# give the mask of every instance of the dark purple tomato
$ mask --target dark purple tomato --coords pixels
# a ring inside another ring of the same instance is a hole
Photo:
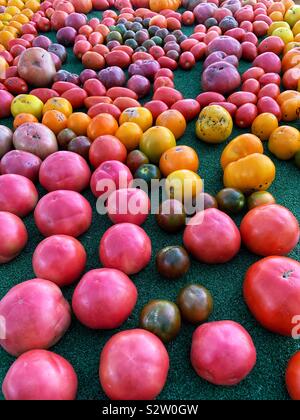
[[[223,189],[218,193],[216,197],[218,204],[219,209],[229,214],[236,214],[240,212],[244,207],[246,203],[246,200],[244,195],[240,190],[232,188],[226,188],[224,189]]]
[[[82,136],[81,136],[73,138],[68,145],[68,151],[70,151],[78,154],[85,158],[87,161],[89,157],[89,151],[91,144],[91,142],[88,137]]]
[[[69,143],[75,138],[76,138],[76,134],[71,130],[67,128],[60,131],[60,132],[57,137],[57,140],[61,149],[66,150],[68,146]]]
[[[186,274],[190,267],[190,259],[187,252],[183,247],[179,246],[169,246],[159,251],[156,257],[156,265],[158,270],[161,275],[167,278],[171,279],[175,279],[180,277]]]
[[[182,317],[187,321],[193,324],[198,324],[206,321],[209,317],[213,310],[213,299],[211,293],[207,289],[202,286],[198,284],[190,284],[181,289],[177,298],[177,304],[181,312]]]
[[[126,164],[130,170],[132,174],[135,174],[139,167],[146,164],[149,164],[149,160],[147,156],[142,152],[139,150],[133,150],[128,154]]]
[[[156,216],[156,220],[160,228],[170,233],[174,233],[178,232],[185,226],[186,220],[186,215],[183,204],[177,200],[171,199],[165,201],[160,205],[158,213]]]

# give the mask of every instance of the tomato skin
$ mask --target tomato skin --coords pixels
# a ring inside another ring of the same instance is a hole
[[[265,97],[269,97],[274,99],[276,100],[280,93],[280,89],[278,85],[273,83],[269,83],[271,84],[267,84],[261,88],[259,93],[258,95],[258,99]]]
[[[44,350],[33,350],[25,353],[16,360],[10,368],[5,377],[2,388],[6,400],[75,400],[77,392],[78,382],[77,376],[71,364],[64,358],[52,352]]]
[[[62,234],[77,237],[84,233],[90,227],[92,218],[92,210],[88,201],[78,193],[74,191],[58,190],[45,195],[39,202],[34,213],[34,219],[38,229],[46,237],[57,234]]]
[[[258,112],[259,114],[264,113],[271,113],[275,115],[280,122],[282,115],[280,107],[276,101],[272,98],[267,96],[263,97],[261,97],[258,101],[257,106]]]
[[[137,291],[136,287],[126,274],[120,271],[107,268],[109,269],[98,269],[92,270],[85,274],[75,289],[72,300],[72,308],[78,320],[87,327],[93,329],[112,329],[117,328],[125,322],[130,315],[134,308],[137,300]]]
[[[194,368],[198,375],[204,379],[216,385],[229,386],[233,386],[241,382],[252,370],[256,363],[256,350],[252,339],[247,331],[238,323],[231,321],[218,321],[204,324],[196,329],[193,335],[191,353],[191,361]]]
[[[296,401],[300,401],[300,352],[298,352],[290,359],[286,372],[286,384],[289,394],[292,399]]]
[[[201,109],[209,105],[213,102],[224,102],[226,101],[224,96],[219,93],[215,92],[204,92],[200,94],[199,94],[196,99],[197,101],[200,105]]]
[[[229,262],[239,251],[241,243],[241,239],[239,231],[233,220],[229,216],[215,208],[210,208],[196,214],[190,221],[185,230],[183,239],[185,247],[193,256],[199,260],[208,264],[214,264]]]
[[[147,108],[152,114],[154,120],[156,120],[158,116],[169,109],[168,105],[163,102],[159,100],[153,100],[145,104],[145,108]]]
[[[250,251],[258,255],[264,256],[279,255],[287,255],[295,248],[299,240],[299,225],[297,220],[293,214],[286,208],[276,204],[272,204],[270,205],[260,206],[253,209],[246,215],[242,221],[240,228],[242,239],[244,243]]]
[[[28,236],[26,228],[24,224],[20,218],[15,215],[11,213],[1,211],[0,214],[0,264],[6,263],[14,259],[23,249],[27,245]]]
[[[85,90],[81,88],[77,87],[64,92],[61,96],[61,97],[67,99],[71,104],[74,109],[82,108],[84,105],[84,101],[87,97],[87,94]]]
[[[260,89],[260,84],[258,80],[249,78],[251,79],[249,79],[245,80],[242,86],[242,91],[250,92],[256,95],[257,95]]]
[[[103,113],[112,115],[117,121],[121,117],[121,112],[119,108],[113,104],[103,103],[99,103],[89,108],[88,113],[89,118],[93,118],[98,115]]]
[[[113,400],[152,400],[160,393],[166,383],[169,366],[169,357],[166,349],[160,339],[153,334],[145,330],[139,329],[134,329],[121,332],[113,336],[106,344],[101,354],[99,370],[99,375],[101,384],[104,391],[109,398]],[[127,354],[131,354],[130,359]]]
[[[251,68],[245,71],[242,76],[242,80],[243,82],[248,79],[251,78],[251,79],[253,78],[257,80],[259,80],[260,77],[265,74],[265,72],[262,68],[258,67],[251,67]]]
[[[263,259],[252,265],[249,269],[246,275],[243,288],[243,292],[245,300],[252,314],[263,327],[274,333],[286,336],[291,336],[294,327],[293,318],[300,313],[300,263],[290,258],[278,256],[272,256]]]
[[[34,251],[32,263],[34,272],[37,277],[54,282],[56,284],[60,287],[69,285],[78,280],[85,267],[87,258],[86,251],[79,241],[72,237],[64,235],[54,235],[47,238],[40,243]]]

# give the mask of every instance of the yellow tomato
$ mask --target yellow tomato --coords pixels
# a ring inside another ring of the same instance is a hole
[[[279,159],[284,160],[291,160],[300,149],[300,135],[299,131],[295,128],[290,126],[281,126],[272,133],[269,140],[268,146],[270,151]]]
[[[231,163],[237,161],[242,158],[254,153],[258,153],[262,154],[264,150],[263,145],[260,139],[255,135],[248,133],[238,136],[229,143],[225,148],[221,156],[221,165],[223,170]]]
[[[300,20],[298,21],[297,21],[292,30],[292,31],[294,35],[295,36],[300,33]]]
[[[0,56],[0,79],[5,79],[6,71],[8,68],[9,67],[8,64],[4,58]]]
[[[171,148],[176,146],[176,141],[174,136],[172,132],[168,128],[156,126],[149,129],[144,133],[140,142],[140,150],[154,163],[158,164],[162,154],[167,150]]]
[[[40,3],[38,1],[34,0],[29,0],[25,2],[25,8],[27,8],[33,11],[33,12],[37,12],[40,8]]]
[[[22,12],[26,17],[30,19],[33,15],[34,13],[31,9],[27,8],[24,8]]]
[[[275,29],[272,34],[274,36],[281,38],[286,45],[289,43],[294,41],[294,36],[292,30],[287,28],[280,27],[280,28]]]
[[[233,126],[232,118],[226,109],[218,105],[212,105],[204,108],[201,112],[199,116],[198,120],[196,124],[196,134],[198,138],[208,143],[221,143],[227,140],[230,135],[231,135]]]
[[[175,199],[179,201],[183,201],[190,200],[202,192],[203,188],[203,182],[199,175],[192,171],[183,169],[173,172],[167,177],[165,186],[166,192],[168,197]]]
[[[49,99],[45,104],[43,108],[43,114],[50,110],[54,110],[62,112],[66,117],[69,117],[73,112],[72,106],[70,102],[67,99],[58,97],[54,97],[54,98]]]
[[[273,22],[281,22],[283,18],[283,14],[279,11],[276,11],[272,12],[269,16]]]
[[[5,21],[7,22],[11,20],[12,19],[12,15],[6,12],[4,13],[0,13],[0,21],[5,22]]]
[[[260,140],[264,141],[268,140],[271,134],[278,126],[278,121],[274,114],[268,113],[262,113],[256,117],[252,124],[251,130],[252,134],[253,134],[260,138]]]
[[[7,5],[8,7],[13,6],[17,7],[20,11],[21,10],[24,8],[24,4],[22,0],[9,0],[7,3]]]
[[[300,20],[300,5],[296,5],[290,8],[289,8],[285,14],[284,19],[290,26],[292,29],[296,22]]]
[[[135,123],[131,122],[126,122],[121,125],[118,129],[116,133],[116,137],[123,143],[128,151],[131,151],[138,148],[142,137],[143,136],[143,132],[139,125]]]
[[[149,129],[152,125],[153,123],[153,119],[152,114],[147,108],[141,107],[131,107],[123,111],[121,115],[119,120],[119,124],[121,125],[126,122],[132,122],[138,124],[142,130],[144,132]]]
[[[22,24],[28,23],[29,21],[29,19],[25,14],[21,13],[17,15],[14,18],[14,20]]]
[[[33,95],[21,94],[14,98],[14,99],[11,105],[11,112],[14,118],[15,117],[22,113],[30,114],[34,116],[38,119],[40,119],[42,115],[42,112],[44,104],[43,103],[40,99]]]
[[[299,119],[300,113],[300,96],[296,96],[294,97],[289,99],[283,102],[281,106],[282,116],[283,121],[287,121],[290,122]]]
[[[268,36],[272,35],[274,30],[278,28],[283,27],[290,29],[290,27],[288,23],[283,21],[275,21],[277,22],[273,22],[270,26],[268,30]]]
[[[7,50],[9,41],[15,38],[13,34],[10,31],[6,30],[2,30],[0,33],[0,44],[2,44]]]
[[[18,7],[14,6],[8,6],[5,11],[5,12],[10,14],[12,17],[17,14],[20,13],[20,9]]]

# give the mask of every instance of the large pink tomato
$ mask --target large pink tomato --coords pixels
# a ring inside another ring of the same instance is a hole
[[[207,323],[197,328],[193,335],[191,353],[191,361],[195,370],[200,377],[216,385],[229,386],[233,386],[239,383],[249,374],[256,364],[256,350],[253,342],[247,331],[238,323],[231,321],[220,321],[216,322]]]
[[[77,237],[81,235],[89,229],[92,219],[92,210],[90,204],[83,196],[76,192],[63,190],[58,190],[45,195],[39,202],[35,210],[34,216],[35,222],[40,232],[45,236],[49,236],[59,234],[67,235]]]
[[[11,174],[8,174],[0,176],[0,211],[6,211],[14,214],[20,217],[24,217],[33,211],[38,201],[38,193],[33,183],[29,179],[24,177],[20,175]]]
[[[134,284],[126,274],[118,270],[107,268],[102,269],[95,269],[85,274],[76,288],[73,296],[72,305],[74,313],[81,323],[92,329],[112,329],[117,328],[125,322],[133,310],[137,300],[137,290]]]
[[[231,64],[224,61],[219,61],[208,66],[204,71],[202,75],[202,88],[204,92],[216,92],[223,95],[226,95],[231,93],[239,87],[241,83],[240,75],[237,69]]]
[[[7,373],[2,386],[3,393],[6,400],[73,400],[76,398],[78,383],[77,376],[72,366],[67,360],[55,353],[45,350],[32,350],[21,355],[12,365]]]
[[[17,257],[26,245],[28,238],[27,230],[24,224],[20,218],[11,213],[1,211],[0,214],[0,264],[6,263],[12,260]]]
[[[169,357],[166,349],[160,339],[153,334],[145,330],[136,329],[121,332],[113,336],[106,344],[101,354],[99,372],[100,381],[103,389],[107,396],[113,400],[151,400],[157,397],[162,390],[166,382],[169,368]]]
[[[99,249],[100,259],[104,267],[113,268],[120,270],[129,275],[138,273],[147,266],[150,261],[151,257],[152,248],[150,239],[144,230],[139,226],[129,223],[122,223],[111,227],[106,231],[101,240]]]
[[[87,163],[83,157],[76,153],[65,151],[59,151],[47,157],[42,164],[40,168],[39,179],[41,184],[47,191],[64,190],[70,190],[80,192],[88,187],[91,175],[91,172]]]
[[[12,150],[4,155],[0,163],[0,171],[2,175],[7,174],[14,174],[21,175],[29,179],[34,182],[38,179],[39,170],[42,162],[39,157],[28,152],[16,150]]]
[[[132,175],[129,169],[126,165],[119,161],[111,160],[102,163],[95,171],[92,176],[90,184],[93,194],[97,197],[101,196],[108,191],[112,192],[120,188],[127,188],[133,179]]]
[[[34,273],[38,277],[54,282],[60,287],[72,284],[74,282],[79,279],[85,267],[87,257],[85,249],[79,241],[71,236],[61,235],[54,235],[44,240],[39,244],[34,252],[32,261]]]
[[[197,259],[203,262],[210,264],[224,263],[229,261],[240,251],[241,239],[239,231],[232,219],[226,214],[215,208],[210,208],[196,214],[189,222],[184,232],[184,244],[187,250]]]
[[[107,203],[107,207],[108,215],[110,219],[113,223],[132,223],[138,225],[142,225],[147,218],[149,213],[151,204],[148,196],[143,190],[135,188],[130,188],[126,189],[122,189],[114,191],[109,197]]]
[[[56,344],[66,332],[69,327],[71,320],[70,307],[68,303],[64,298],[60,289],[54,283],[41,279],[35,279],[26,281],[15,286],[4,296],[0,302],[0,345],[11,355],[17,356],[29,350],[38,349],[47,349]]]

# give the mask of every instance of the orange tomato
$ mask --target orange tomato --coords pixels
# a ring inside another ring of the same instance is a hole
[[[269,140],[268,146],[270,151],[279,159],[283,160],[287,160],[292,159],[295,155],[300,149],[300,135],[299,131],[295,128],[290,126],[281,126],[274,131],[271,136]]]
[[[25,123],[34,123],[38,122],[38,120],[34,115],[27,113],[19,113],[15,118],[13,124],[14,129],[16,129],[20,126]]]
[[[184,117],[179,111],[175,110],[168,110],[159,115],[156,121],[156,125],[165,127],[169,129],[174,135],[176,139],[178,139],[183,136],[186,130],[186,121]]]
[[[273,11],[275,12],[272,12],[269,16],[273,22],[278,22],[282,21],[284,17],[282,13],[278,11]]]
[[[86,114],[81,112],[77,112],[70,115],[67,122],[67,127],[71,130],[78,136],[86,136],[88,127],[91,121],[91,118]]]
[[[128,151],[131,151],[138,148],[139,145],[142,137],[143,136],[143,132],[139,125],[135,123],[131,122],[126,122],[121,125],[118,129],[116,133],[116,137],[123,143]]]
[[[283,92],[277,97],[277,102],[280,106],[286,101],[292,98],[299,97],[300,97],[300,92],[299,92],[295,90],[287,90]]]
[[[87,130],[87,134],[90,139],[90,140],[94,140],[98,137],[104,135],[115,135],[118,129],[118,124],[114,117],[113,117],[109,114],[103,113],[105,114],[100,114],[93,118],[90,123]]]
[[[57,135],[58,133],[66,128],[67,128],[67,117],[62,112],[55,110],[48,110],[43,116],[42,123],[46,126],[51,130]]]
[[[282,116],[283,121],[287,121],[289,122],[294,121],[299,118],[300,114],[300,95],[287,100],[283,102],[281,106]]]
[[[123,111],[120,117],[119,121],[120,125],[126,122],[133,122],[139,125],[143,132],[147,131],[152,125],[153,123],[153,119],[152,114],[147,108],[141,107],[131,107],[133,108],[128,108]]]
[[[197,154],[195,150],[188,146],[182,145],[184,146],[177,146],[167,150],[163,153],[160,159],[159,166],[162,174],[166,177],[173,172],[179,170],[183,169],[192,171],[197,172],[199,168],[199,159]]]
[[[71,104],[67,99],[58,97],[54,97],[54,98],[49,99],[45,104],[43,108],[43,114],[50,110],[54,110],[62,112],[67,118],[73,113],[72,105]]]
[[[275,115],[270,113],[262,113],[256,117],[252,124],[251,130],[252,134],[253,134],[260,138],[260,140],[264,141],[268,140],[273,131],[277,128],[278,128],[278,121]]]
[[[284,4],[280,2],[275,2],[277,3],[272,3],[268,8],[268,15],[269,15],[273,12],[277,12],[277,11],[282,13],[283,15],[285,12],[285,8]]]
[[[282,71],[284,72],[300,63],[300,51],[297,51],[291,50],[285,54],[282,60]]]
[[[298,82],[300,78],[300,64],[297,65],[291,68],[285,72],[282,78],[282,83],[285,89],[293,90],[297,89],[298,85]]]

